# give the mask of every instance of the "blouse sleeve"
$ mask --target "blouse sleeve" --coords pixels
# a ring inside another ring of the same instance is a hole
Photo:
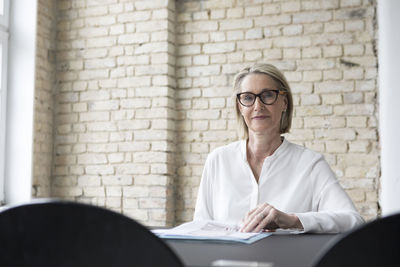
[[[205,164],[200,184],[197,198],[193,220],[213,220],[213,211],[211,203],[213,203],[212,194],[211,188],[212,189],[211,181],[212,183],[212,176],[211,178],[212,170],[211,171],[212,166],[210,156],[208,156]]]
[[[338,233],[347,231],[363,223],[364,221],[357,211],[351,199],[342,188],[337,180],[335,175],[323,157],[321,156],[310,170],[310,178],[313,179],[314,186],[313,191],[313,211],[302,213],[296,213],[304,228],[304,232],[327,233]]]

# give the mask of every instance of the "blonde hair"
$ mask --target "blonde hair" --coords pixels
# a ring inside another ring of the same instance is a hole
[[[291,127],[292,118],[293,112],[293,103],[291,90],[289,85],[285,77],[279,69],[274,66],[270,64],[259,64],[261,63],[245,68],[235,75],[233,84],[235,104],[236,117],[238,122],[239,130],[243,138],[246,139],[248,138],[248,128],[241,114],[238,106],[239,104],[236,98],[236,94],[241,92],[241,83],[245,77],[251,74],[263,74],[268,76],[274,80],[278,84],[278,89],[286,92],[287,103],[287,107],[286,111],[282,112],[281,122],[280,129],[280,134],[288,133]]]

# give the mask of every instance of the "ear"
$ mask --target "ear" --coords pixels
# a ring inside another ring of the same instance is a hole
[[[242,112],[243,106],[239,103],[237,99],[236,100],[236,104],[238,108],[238,109],[242,115]]]
[[[286,95],[283,100],[284,104],[283,102],[283,107],[284,109],[282,110],[286,111],[288,107],[288,99]]]

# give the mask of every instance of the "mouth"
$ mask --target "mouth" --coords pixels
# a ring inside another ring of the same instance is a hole
[[[256,116],[252,117],[252,119],[256,120],[260,120],[265,119],[269,116],[263,115],[258,115],[260,116]]]

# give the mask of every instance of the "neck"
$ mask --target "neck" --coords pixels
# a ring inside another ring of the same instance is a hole
[[[247,148],[248,156],[253,157],[260,160],[272,155],[282,142],[282,141],[281,137],[279,133],[273,135],[269,134],[263,134],[253,133],[249,132],[249,140],[248,138]]]

